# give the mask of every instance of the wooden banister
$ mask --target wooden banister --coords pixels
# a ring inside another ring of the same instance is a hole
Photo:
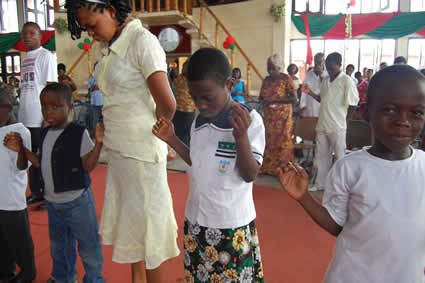
[[[136,15],[136,0],[132,0],[132,17],[135,17]],[[140,1],[143,2],[144,2],[144,0]]]
[[[216,23],[215,39],[215,46],[218,50],[219,46],[219,25],[220,24]]]
[[[228,29],[224,25],[221,21],[208,6],[203,0],[199,0],[200,4],[200,39],[204,38],[203,37],[203,7],[212,17],[216,23],[216,46],[218,49],[218,26],[229,36],[233,37]],[[235,39],[234,44],[239,51],[247,62],[247,87],[249,92],[251,85],[250,73],[252,68],[256,74],[260,79],[260,80],[264,80],[264,78],[254,64],[241,47]],[[234,63],[234,50],[232,50],[232,68]]]

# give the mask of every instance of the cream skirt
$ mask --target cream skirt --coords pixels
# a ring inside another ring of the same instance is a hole
[[[155,269],[163,262],[180,254],[176,243],[177,235],[177,226],[174,214],[172,199],[167,180],[166,160],[156,163],[145,162],[121,156],[118,152],[108,151],[108,165],[105,197],[100,226],[100,231],[104,245],[114,245],[112,260],[119,263],[133,263],[145,260],[146,269]]]

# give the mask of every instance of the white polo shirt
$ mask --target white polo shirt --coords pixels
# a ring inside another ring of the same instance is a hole
[[[253,199],[253,182],[248,183],[243,180],[236,165],[237,154],[235,140],[232,133],[233,130],[228,119],[231,111],[227,111],[210,124],[202,117],[198,115],[191,127],[190,156],[192,165],[188,172],[190,177],[190,189],[185,214],[189,221],[205,227],[224,229],[240,227],[248,224],[255,219],[256,215]],[[262,118],[255,110],[251,110],[250,114],[252,121],[248,129],[248,136],[253,154],[258,163],[262,164],[265,145],[265,130]]]
[[[351,77],[342,72],[340,72],[336,78],[331,82],[329,77],[323,79],[320,90],[320,94],[321,99],[319,116],[316,128],[316,132],[337,133],[335,132],[345,131],[347,127],[346,122],[346,118],[349,106],[357,106],[359,101],[359,97],[357,89]]]
[[[25,194],[27,186],[27,170],[19,170],[17,167],[17,161],[18,153],[7,148],[3,144],[4,137],[11,132],[16,132],[20,134],[26,148],[31,148],[31,138],[29,130],[21,123],[17,123],[8,126],[0,127],[0,178],[1,182],[0,197],[0,210],[13,211],[18,211],[23,210],[27,207]]]

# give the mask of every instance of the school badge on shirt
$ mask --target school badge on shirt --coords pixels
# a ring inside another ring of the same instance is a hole
[[[229,167],[230,163],[229,161],[221,160],[220,159],[219,168],[219,172],[224,174],[225,173],[226,173]]]
[[[220,141],[218,143],[218,147],[216,151],[215,156],[223,158],[219,160],[219,172],[223,174],[227,172],[230,166],[230,160],[225,160],[228,159],[235,159],[236,157],[236,144],[232,142],[228,142]]]

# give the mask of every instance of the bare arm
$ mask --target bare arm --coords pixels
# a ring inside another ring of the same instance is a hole
[[[239,170],[241,176],[244,181],[249,182],[254,181],[260,169],[260,167],[252,152],[251,146],[249,140],[247,131],[249,126],[251,123],[251,119],[250,115],[248,111],[237,104],[232,104],[233,112],[229,119],[231,124],[233,128],[233,135],[235,139],[236,143],[236,148],[237,154],[236,165]]]
[[[297,200],[304,209],[319,226],[334,236],[338,236],[342,229],[332,218],[326,209],[314,200],[308,192],[308,176],[302,168],[296,165],[288,164],[290,165],[282,169],[278,168],[278,177],[282,186],[293,199]]]
[[[96,128],[96,141],[95,146],[92,151],[88,153],[81,158],[82,160],[83,169],[89,172],[91,172],[96,166],[99,159],[100,153],[103,145],[104,131],[104,124],[102,123],[97,123]]]
[[[167,74],[161,71],[158,71],[149,76],[147,80],[148,85],[151,93],[156,104],[156,115],[158,119],[164,117],[170,120],[173,118],[176,108],[176,102],[168,81]]]
[[[171,121],[163,117],[157,121],[152,130],[152,133],[159,138],[165,142],[177,152],[186,163],[190,166],[192,165],[189,148],[176,136],[174,131],[174,127]]]
[[[349,106],[348,108],[346,120],[347,124],[347,127],[350,120],[351,120],[354,112],[355,112],[356,106]]]

